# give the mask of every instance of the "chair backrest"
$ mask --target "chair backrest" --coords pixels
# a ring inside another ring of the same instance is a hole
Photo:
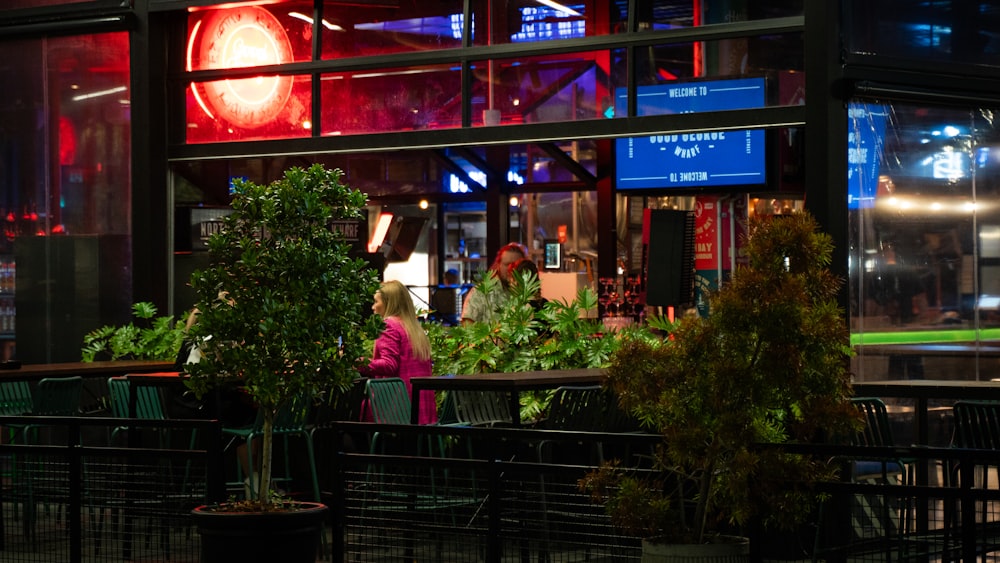
[[[857,434],[854,440],[855,445],[860,445],[878,447],[891,447],[896,445],[894,440],[886,406],[881,399],[870,397],[853,397],[850,402],[864,415],[865,424],[861,431]]]
[[[642,430],[642,425],[639,419],[621,407],[615,394],[611,391],[605,390],[603,393],[604,425],[601,431],[612,433],[638,432]]]
[[[9,381],[0,383],[0,415],[19,415],[27,413],[32,410],[32,395],[29,383],[26,381]]]
[[[460,423],[475,426],[493,426],[499,424],[511,425],[513,421],[510,411],[509,401],[504,393],[493,391],[465,390],[453,390],[449,394],[453,396],[456,420]]]
[[[603,430],[604,420],[604,396],[601,386],[564,386],[556,389],[550,402],[547,415],[542,426],[546,429],[558,430],[597,431]]]
[[[164,410],[160,393],[157,387],[146,385],[135,385],[136,401],[136,408],[135,417],[139,419],[156,420],[163,420],[167,418]],[[108,379],[108,386],[111,403],[111,409],[113,416],[121,418],[128,418],[130,394],[133,386],[131,381],[127,377],[112,377]]]
[[[374,378],[367,381],[367,398],[374,422],[382,424],[409,424],[411,414],[411,399],[404,381],[399,378]]]
[[[953,445],[957,447],[984,449],[1000,449],[1000,403],[983,401],[959,401],[954,404],[953,409],[955,429],[953,439]]]
[[[316,406],[315,418],[316,424],[321,425],[331,422],[339,421],[358,422],[362,418],[367,389],[367,378],[360,378],[355,380],[349,388],[343,391],[336,390],[330,391],[329,396],[320,401]]]
[[[80,376],[61,378],[45,378],[39,381],[37,386],[32,395],[33,399],[33,405],[31,414],[41,416],[74,416],[79,414],[80,403],[82,394],[83,380]]]
[[[300,395],[294,398],[277,411],[272,429],[272,433],[281,433],[300,432],[304,430],[309,418],[312,403],[311,398],[307,395]],[[262,426],[262,418],[258,415],[258,427]]]

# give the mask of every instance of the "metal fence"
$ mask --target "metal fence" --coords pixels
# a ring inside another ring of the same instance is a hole
[[[0,560],[7,562],[151,561],[198,562],[200,543],[188,515],[193,507],[221,497],[219,468],[222,455],[217,423],[206,421],[161,421],[58,417],[0,417],[5,443],[0,444]],[[190,447],[192,431],[200,438],[195,448]],[[112,433],[121,444],[110,447]]]
[[[625,458],[641,466],[658,439],[654,436],[498,429],[398,426],[344,423],[321,428],[313,437],[327,454],[320,458],[324,498],[332,509],[322,560],[355,562],[404,561],[470,562],[547,561],[554,563],[582,561],[639,561],[640,542],[617,532],[602,509],[578,489],[577,481],[603,458]],[[133,421],[124,427],[121,419],[2,417],[0,421],[6,443],[0,444],[0,562],[68,561],[197,561],[200,544],[189,518],[191,507],[224,498],[225,468],[236,464],[223,456],[218,424],[208,421]],[[826,498],[811,520],[793,533],[777,536],[749,527],[754,560],[847,561],[1000,561],[1000,451],[947,448],[880,448],[801,446],[787,450],[843,464],[845,480],[816,485]],[[37,433],[27,440],[25,425],[40,425]],[[369,440],[376,430],[380,436],[373,452]],[[191,431],[198,432],[195,448],[190,446]]]

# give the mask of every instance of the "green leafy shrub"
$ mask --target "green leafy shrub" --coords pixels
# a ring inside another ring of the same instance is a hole
[[[606,366],[613,353],[624,341],[632,339],[650,340],[655,338],[653,330],[646,326],[635,325],[616,332],[607,330],[600,319],[587,317],[587,312],[597,309],[597,295],[589,288],[582,288],[572,302],[549,300],[538,310],[532,303],[540,288],[539,276],[529,272],[516,272],[506,300],[486,300],[502,302],[492,320],[451,327],[433,323],[426,324],[431,343],[435,375],[597,368]],[[551,392],[522,393],[522,418],[529,420],[537,418],[547,403]],[[488,295],[505,290],[495,278],[487,276],[476,284],[477,290]]]
[[[801,443],[851,435],[860,427],[858,413],[849,403],[851,388],[849,335],[846,321],[836,299],[841,282],[828,270],[833,242],[807,213],[788,217],[753,220],[746,249],[750,264],[737,270],[729,282],[709,297],[710,311],[708,318],[683,318],[665,340],[627,342],[614,353],[606,380],[622,407],[664,438],[655,462],[667,481],[653,486],[613,463],[581,480],[580,487],[605,504],[613,519],[633,534],[662,536],[670,543],[700,543],[722,527],[746,525],[753,517],[776,529],[790,529],[813,511],[817,497],[808,484],[835,476],[835,468],[821,460],[754,445],[766,443]]]
[[[121,326],[106,325],[85,335],[81,354],[83,362],[92,362],[96,360],[155,360],[170,361],[175,360],[182,344],[184,333],[183,323],[175,322],[173,315],[157,316],[157,308],[151,302],[139,302],[132,305],[132,315],[135,320]]]

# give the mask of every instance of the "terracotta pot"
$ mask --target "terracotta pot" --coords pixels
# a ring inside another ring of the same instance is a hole
[[[703,544],[678,544],[664,543],[655,538],[642,539],[642,563],[749,563],[749,539],[744,537],[726,536],[720,536],[715,542]]]
[[[309,502],[295,502],[292,509],[269,512],[243,512],[220,510],[215,506],[199,506],[191,512],[201,537],[201,563],[226,563],[237,561],[241,563],[278,561],[290,563],[315,562],[328,508],[324,504]]]

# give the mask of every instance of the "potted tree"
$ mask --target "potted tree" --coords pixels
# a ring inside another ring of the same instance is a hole
[[[293,553],[300,551],[304,560],[313,561],[326,507],[275,499],[270,489],[273,422],[278,411],[301,398],[347,389],[355,379],[357,361],[368,353],[363,346],[377,334],[379,319],[364,315],[378,286],[378,274],[359,258],[352,258],[350,247],[332,221],[358,218],[367,196],[341,183],[341,172],[314,165],[308,169],[290,168],[282,178],[266,186],[240,180],[235,181],[231,215],[225,217],[222,229],[208,239],[210,266],[193,274],[190,281],[197,296],[198,321],[190,328],[190,338],[200,346],[202,360],[185,366],[188,385],[199,396],[225,382],[237,381],[254,401],[262,419],[259,491],[257,499],[197,508],[195,514],[202,535],[203,561],[213,560],[216,549],[220,560],[243,560],[242,553],[252,560],[295,560]],[[291,538],[287,527],[311,529],[307,540]],[[239,530],[249,532],[231,545],[215,545]],[[273,531],[292,540],[293,546],[280,546],[268,533]]]
[[[628,532],[642,536],[649,551],[685,551],[709,543],[716,552],[726,532],[739,532],[752,518],[773,529],[787,529],[803,521],[816,506],[807,483],[832,477],[836,470],[820,460],[767,448],[756,448],[754,444],[807,442],[832,436],[848,436],[860,426],[859,416],[850,403],[849,334],[836,298],[841,283],[828,269],[833,244],[807,213],[789,217],[753,219],[745,251],[750,261],[710,298],[708,317],[685,317],[676,323],[668,337],[658,342],[636,339],[625,342],[612,356],[605,384],[616,393],[620,405],[664,438],[653,458],[656,479],[645,478],[617,463],[606,464],[580,481],[580,488],[605,505],[614,522]],[[671,558],[650,555],[645,561],[667,561]]]

